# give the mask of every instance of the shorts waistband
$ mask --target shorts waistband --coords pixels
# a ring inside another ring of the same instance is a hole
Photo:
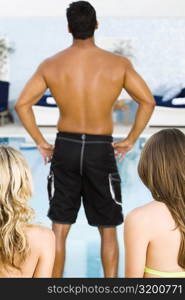
[[[88,142],[113,142],[113,138],[112,135],[107,135],[95,134],[77,133],[76,133],[60,131],[57,134],[57,138],[64,138],[73,140],[80,141],[84,140]]]

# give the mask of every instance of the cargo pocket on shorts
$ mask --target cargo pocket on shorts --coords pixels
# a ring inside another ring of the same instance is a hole
[[[54,195],[54,174],[51,168],[49,174],[47,177],[47,185],[48,195],[49,201],[51,201]]]
[[[116,204],[122,206],[121,191],[121,179],[119,173],[109,173],[109,185],[110,191],[112,198]]]

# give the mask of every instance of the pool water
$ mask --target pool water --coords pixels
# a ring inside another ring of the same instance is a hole
[[[76,223],[72,227],[68,237],[66,250],[67,250],[65,270],[64,277],[71,277],[75,278],[80,277],[96,277],[94,278],[103,277],[100,255],[100,236],[97,228],[88,225],[85,216],[83,208],[81,208]],[[36,215],[36,221],[43,225],[51,227],[51,223],[47,216],[48,207],[47,184],[47,177],[50,165],[45,165],[39,152],[34,145],[26,143],[24,138],[0,138],[0,144],[8,144],[20,150],[24,155],[29,163],[32,171],[34,184],[34,193],[30,205],[35,209]],[[118,163],[118,167],[122,181],[122,194],[124,215],[126,216],[129,211],[152,200],[152,197],[150,193],[142,183],[137,173],[137,166],[141,151],[146,139],[142,136],[137,142],[133,150],[129,152],[121,163]],[[118,227],[118,235],[120,251],[119,272],[119,277],[124,277],[124,256],[123,233],[123,224]]]

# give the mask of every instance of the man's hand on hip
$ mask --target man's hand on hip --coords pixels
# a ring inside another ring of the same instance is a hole
[[[133,147],[134,143],[133,143],[127,138],[119,142],[112,143],[112,145],[116,152],[115,157],[118,158],[118,162],[121,162],[125,156],[127,152],[129,152]]]
[[[37,147],[39,150],[44,159],[45,164],[46,164],[51,161],[53,155],[54,147],[54,146],[48,143],[45,143],[37,145]]]

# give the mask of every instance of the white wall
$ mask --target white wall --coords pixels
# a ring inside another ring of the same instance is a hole
[[[89,0],[92,5],[94,5],[97,10],[98,16],[185,16],[185,0]],[[65,15],[65,12],[67,5],[75,0],[0,0],[0,16],[58,16]]]
[[[95,36],[96,40],[101,39],[118,39],[129,40],[132,42],[134,58],[133,62],[136,69],[144,78],[154,93],[161,93],[161,90],[170,88],[182,84],[185,88],[185,35],[183,29],[185,26],[185,18],[141,18],[135,17],[131,18],[111,17],[101,17],[99,30],[97,30]],[[11,56],[11,61],[10,76],[11,80],[10,99],[15,100],[22,89],[25,83],[35,70],[39,63],[46,58],[67,47],[71,44],[71,36],[67,31],[66,19],[62,17],[0,17],[0,34],[6,34],[15,46],[15,51]],[[102,44],[101,47],[106,48],[106,44]]]

